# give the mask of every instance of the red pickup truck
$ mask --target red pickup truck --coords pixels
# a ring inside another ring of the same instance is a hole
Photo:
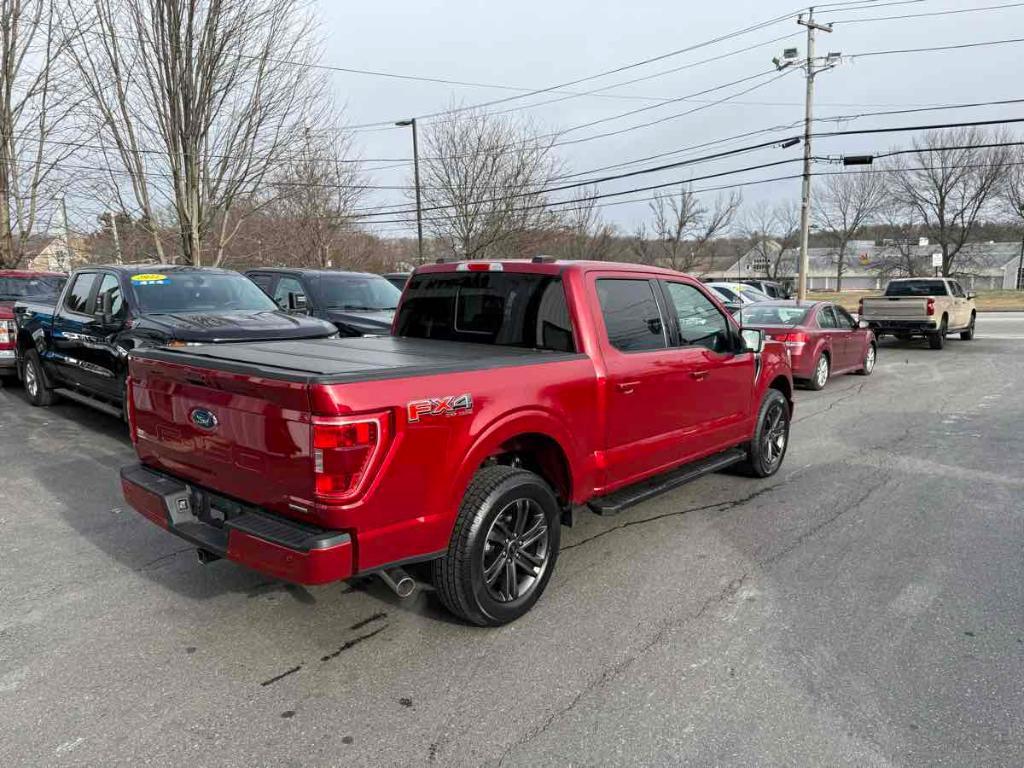
[[[402,566],[424,562],[443,603],[458,616],[480,625],[501,625],[525,613],[540,597],[556,566],[561,524],[569,524],[579,504],[607,515],[706,473],[737,463],[758,478],[776,473],[786,452],[792,408],[792,380],[787,349],[756,330],[743,330],[697,280],[659,268],[596,262],[538,260],[448,263],[422,267],[409,279],[390,336],[149,349],[130,355],[130,431],[141,462],[121,469],[124,496],[141,514],[197,546],[203,563],[223,556],[275,577],[305,584],[320,584],[376,572],[403,597],[416,587]]]
[[[55,301],[67,279],[66,275],[59,273],[17,270],[0,270],[0,378],[16,374],[17,329],[13,310],[15,302],[28,299],[38,301]]]

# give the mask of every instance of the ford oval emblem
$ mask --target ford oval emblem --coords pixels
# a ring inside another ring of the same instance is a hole
[[[198,427],[205,430],[214,430],[218,425],[218,420],[215,414],[207,409],[199,408],[195,408],[190,413],[190,420]]]

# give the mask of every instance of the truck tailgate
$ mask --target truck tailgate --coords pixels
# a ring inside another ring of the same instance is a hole
[[[308,386],[300,382],[269,379],[133,357],[130,364],[131,390],[130,415],[140,458],[147,465],[221,493],[300,519],[313,507],[313,480]]]
[[[927,299],[918,297],[884,297],[880,298],[868,298],[863,300],[863,318],[871,320],[889,319],[900,320],[927,319]]]

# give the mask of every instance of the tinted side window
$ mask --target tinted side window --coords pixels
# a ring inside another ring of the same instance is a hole
[[[819,310],[817,319],[818,327],[826,329],[833,329],[838,327],[837,324],[836,319],[831,307],[826,306]]]
[[[667,341],[664,325],[652,285],[647,279],[598,279],[597,290],[610,344],[621,351],[640,351],[667,348]]]
[[[730,334],[728,322],[707,297],[695,287],[681,283],[669,282],[665,284],[676,317],[680,340],[680,346],[702,346],[717,352],[724,352],[730,349]]]
[[[835,305],[833,308],[836,316],[838,327],[846,329],[853,329],[857,327],[857,323],[849,313],[843,308]]]
[[[95,311],[98,315],[101,311],[103,306],[103,297],[109,295],[110,299],[111,314],[116,319],[120,319],[124,317],[124,304],[119,279],[113,275],[107,274],[103,276],[96,299]]]
[[[294,294],[305,295],[305,292],[300,282],[295,278],[284,276],[279,280],[275,289],[273,297],[278,306],[285,310],[289,310],[289,294]]]
[[[737,303],[742,303],[742,298],[737,294],[729,289],[720,286],[716,286],[712,289],[727,301]]]
[[[270,293],[274,275],[263,273],[257,273],[255,274],[249,274],[246,276],[255,283],[262,290],[269,295]]]
[[[91,291],[96,278],[96,273],[85,273],[77,276],[65,300],[65,306],[69,311],[81,314],[90,314],[88,303]]]
[[[961,298],[965,298],[965,293],[961,285],[957,282],[953,282],[950,284],[952,292],[955,297]]]

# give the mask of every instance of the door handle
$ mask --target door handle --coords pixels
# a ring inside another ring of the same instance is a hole
[[[690,373],[691,378],[697,381],[702,381],[706,379],[709,374],[709,371],[694,371]]]
[[[631,381],[629,382],[622,382],[617,384],[618,389],[624,394],[632,394],[634,390],[640,383],[639,381]]]

